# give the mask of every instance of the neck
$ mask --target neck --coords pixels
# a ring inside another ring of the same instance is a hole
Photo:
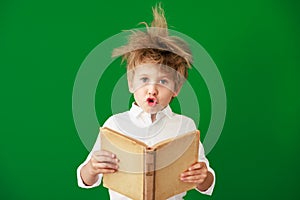
[[[156,114],[151,114],[151,119],[153,123],[156,119]]]

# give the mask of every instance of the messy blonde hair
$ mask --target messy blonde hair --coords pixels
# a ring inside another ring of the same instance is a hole
[[[169,35],[168,30],[166,19],[164,15],[164,11],[159,3],[152,9],[153,13],[153,19],[150,28],[146,22],[142,22],[146,27],[146,31],[138,31],[140,30],[131,31],[132,34],[129,37],[128,44],[124,46],[114,49],[113,53],[113,57],[122,55],[122,61],[127,61],[127,71],[134,69],[137,65],[150,62],[150,63],[161,64],[166,65],[172,68],[179,73],[179,74],[187,79],[188,73],[187,71],[190,66],[192,61],[192,55],[187,43],[178,37]]]

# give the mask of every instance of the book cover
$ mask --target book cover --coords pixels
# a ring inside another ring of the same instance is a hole
[[[153,146],[148,146],[144,143],[138,140],[122,134],[118,132],[105,127],[100,129],[101,139],[101,149],[115,153],[119,160],[119,170],[115,173],[103,175],[103,185],[108,188],[135,200],[164,200],[175,195],[191,189],[195,188],[197,184],[189,183],[185,183],[180,180],[180,174],[197,161],[200,135],[200,132],[197,130],[183,134],[179,136],[162,141]]]

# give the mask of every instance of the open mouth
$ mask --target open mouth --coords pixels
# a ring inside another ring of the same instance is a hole
[[[157,104],[157,100],[154,98],[147,98],[147,100],[146,100],[149,106],[155,106]]]

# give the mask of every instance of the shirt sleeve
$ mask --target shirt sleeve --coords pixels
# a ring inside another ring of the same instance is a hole
[[[90,186],[89,186],[84,183],[80,174],[80,172],[83,166],[87,164],[91,157],[93,153],[93,152],[97,151],[101,149],[100,144],[101,144],[100,139],[100,135],[98,135],[98,136],[92,150],[89,154],[86,159],[77,169],[77,182],[79,187],[84,188],[91,188],[99,186],[101,183],[102,178],[102,174],[99,174],[99,176],[97,182]]]
[[[212,185],[205,191],[201,191],[197,189],[196,190],[203,194],[209,195],[213,195],[212,194],[215,184],[215,179],[216,181],[215,174],[214,170],[210,167],[208,159],[205,156],[205,152],[202,144],[200,141],[199,148],[199,152],[198,161],[201,162],[205,162],[206,165],[209,172],[211,172],[214,178]]]
[[[96,141],[92,149],[92,150],[89,154],[86,159],[77,169],[77,182],[79,187],[84,188],[91,188],[99,186],[101,183],[103,175],[101,174],[100,173],[97,182],[90,186],[89,186],[84,183],[80,174],[80,172],[83,166],[87,164],[91,158],[93,152],[98,151],[101,149],[101,138],[99,133],[96,140]],[[115,128],[116,126],[114,122],[113,117],[111,117],[104,123],[103,127],[106,127]]]
[[[199,140],[199,150],[198,161],[201,162],[205,162],[206,165],[209,172],[211,172],[214,178],[212,185],[205,191],[201,191],[197,189],[196,190],[203,194],[210,195],[212,195],[213,190],[215,185],[215,181],[216,179],[214,170],[210,167],[208,159],[206,158],[204,148],[201,142]],[[190,118],[187,128],[189,130],[195,130],[197,129],[195,124],[193,120],[191,119]]]

